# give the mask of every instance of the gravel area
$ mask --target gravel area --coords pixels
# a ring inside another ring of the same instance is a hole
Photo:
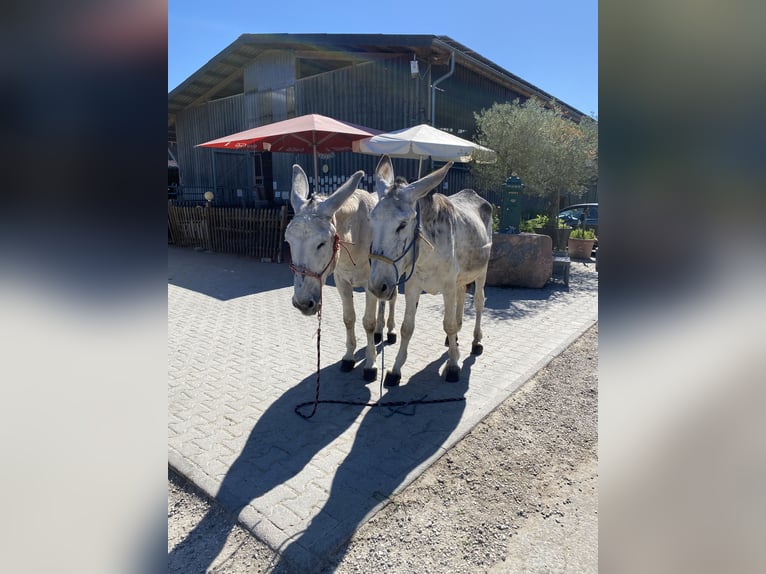
[[[321,573],[414,572],[444,573],[563,572],[597,572],[597,483],[598,327],[597,323],[495,410],[390,503],[358,529],[350,541],[329,558]],[[181,556],[175,556],[167,571],[187,574],[204,571],[194,554],[204,555],[205,532],[231,531],[226,544],[208,571],[237,574],[271,572],[278,561],[274,552],[232,521],[221,509],[213,512],[196,542]],[[168,551],[172,549],[197,525],[212,505],[192,486],[170,472],[168,484]],[[289,573],[282,564],[275,572]]]

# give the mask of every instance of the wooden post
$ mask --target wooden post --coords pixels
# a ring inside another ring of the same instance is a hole
[[[210,226],[210,211],[211,209],[209,200],[208,202],[207,200],[205,209],[203,211],[203,217],[205,224],[205,248],[211,251],[213,250],[212,243],[212,238]]]

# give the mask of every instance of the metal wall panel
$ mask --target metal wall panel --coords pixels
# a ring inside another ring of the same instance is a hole
[[[194,146],[210,139],[208,125],[208,115],[206,106],[197,106],[179,112],[177,116],[177,156],[182,186],[201,186],[212,185],[212,150],[203,150]]]
[[[291,51],[271,51],[263,54],[245,69],[245,93],[179,112],[177,119],[178,159],[184,185],[212,186],[214,177],[211,149],[193,148],[196,144],[231,133],[308,113],[318,113],[342,120],[384,131],[406,128],[421,123],[430,123],[431,81],[445,73],[442,65],[435,71],[422,62],[420,76],[411,78],[409,54],[363,63],[301,79],[295,81],[295,58]],[[436,127],[472,140],[475,133],[474,113],[489,107],[496,102],[511,101],[520,95],[457,64],[453,75],[439,84],[435,99]],[[319,158],[319,166],[328,165],[327,174],[320,173],[320,190],[330,192],[357,170],[362,169],[367,173],[362,185],[372,191],[372,176],[379,157],[347,152]],[[272,181],[278,182],[275,191],[289,192],[292,164],[298,162],[313,179],[313,161],[311,155],[274,153]],[[474,184],[469,167],[457,165],[446,178],[447,188],[439,190],[449,194]],[[418,176],[418,160],[394,159],[394,167],[397,174],[412,180]],[[424,161],[422,175],[432,169],[431,161]]]
[[[294,109],[295,59],[293,51],[268,51],[259,55],[254,62],[247,67],[244,74],[245,96],[245,129],[264,125],[293,117]]]
[[[271,50],[262,53],[249,65],[244,69],[244,89],[245,93],[282,89],[294,85],[295,81],[295,57],[293,52],[289,50]]]
[[[212,161],[212,150],[195,146],[206,141],[244,130],[243,95],[236,95],[184,110],[177,115],[177,128],[178,160],[183,186],[213,186],[214,172]]]

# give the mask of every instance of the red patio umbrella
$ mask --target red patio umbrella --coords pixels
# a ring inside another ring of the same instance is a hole
[[[308,114],[285,120],[264,125],[199,144],[195,147],[203,147],[227,149],[240,149],[244,148],[254,151],[264,151],[294,153],[312,153],[314,160],[314,188],[316,193],[318,181],[318,153],[352,151],[352,141],[381,133],[381,131],[338,120],[318,114]]]

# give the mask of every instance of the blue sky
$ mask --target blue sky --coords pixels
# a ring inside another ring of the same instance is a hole
[[[598,0],[550,0],[542,2],[507,0],[504,4],[497,0],[474,0],[461,3],[412,1],[367,2],[359,0],[264,2],[252,0],[168,0],[168,91],[173,89],[243,33],[352,33],[431,34],[448,36],[566,103],[589,115],[598,115]]]

